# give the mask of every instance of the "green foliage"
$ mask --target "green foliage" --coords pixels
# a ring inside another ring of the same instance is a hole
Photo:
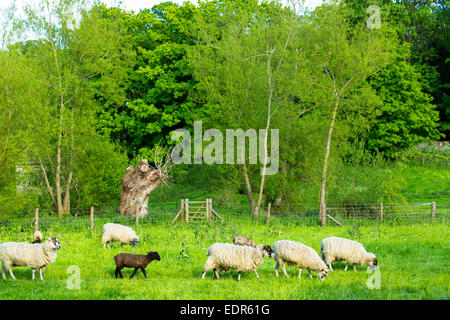
[[[93,7],[86,1],[61,0],[51,4],[47,12],[47,4],[44,0],[41,7],[27,8],[25,20],[11,16],[12,23],[26,32],[35,31],[38,39],[7,44],[9,51],[1,52],[0,63],[7,63],[11,71],[3,84],[11,88],[11,92],[3,91],[6,95],[0,106],[7,108],[10,117],[0,119],[3,125],[3,119],[11,121],[14,115],[15,121],[7,125],[11,139],[5,134],[6,141],[10,144],[15,141],[20,141],[20,157],[12,157],[11,166],[25,166],[27,175],[23,183],[25,187],[21,188],[19,180],[14,182],[18,188],[17,194],[29,195],[33,201],[28,201],[27,206],[41,206],[60,210],[62,203],[61,194],[67,202],[66,210],[83,206],[90,206],[94,203],[117,203],[121,176],[126,166],[127,159],[109,140],[107,136],[101,135],[95,131],[95,113],[99,108],[94,97],[100,93],[117,91],[113,85],[120,76],[120,71],[123,66],[119,57],[124,55],[125,48],[119,46],[120,35],[113,25],[99,19],[98,7]],[[13,113],[12,103],[18,108],[22,108],[20,117],[16,117]],[[77,14],[81,19],[76,28],[73,19]],[[100,84],[100,89],[89,85],[91,81]],[[13,124],[22,130],[16,132],[11,130]],[[91,80],[101,76],[101,81]]]
[[[398,36],[400,46],[406,45],[411,48],[409,55],[403,58],[408,66],[413,66],[415,71],[421,75],[418,81],[421,85],[422,91],[434,97],[431,102],[440,115],[439,124],[439,129],[448,135],[449,121],[448,113],[449,105],[449,64],[446,60],[449,54],[449,28],[450,8],[447,0],[414,2],[408,1],[402,1],[346,0],[341,3],[346,8],[353,23],[364,22],[367,18],[366,8],[370,5],[376,5],[380,7],[382,29],[393,28]]]
[[[413,67],[405,59],[408,51],[406,48],[403,52],[399,51],[397,60],[373,76],[370,81],[378,96],[381,98],[382,102],[379,106],[377,118],[368,136],[368,149],[383,152],[389,158],[401,157],[403,152],[409,151],[416,145],[421,142],[437,139],[439,139],[440,135],[438,129],[438,113],[430,102],[431,98],[428,94],[424,93],[420,81],[420,74],[415,71]]]
[[[190,4],[179,6],[173,3],[167,2],[155,6],[151,9],[146,9],[134,14],[115,8],[101,7],[102,21],[118,26],[122,45],[131,49],[133,53],[128,59],[131,64],[127,69],[121,81],[121,89],[123,93],[120,99],[110,100],[108,95],[100,95],[96,98],[103,106],[99,113],[98,127],[101,131],[109,134],[113,140],[119,142],[126,150],[130,157],[138,156],[147,158],[156,143],[167,144],[171,140],[166,140],[170,132],[177,128],[191,126],[196,115],[202,105],[192,96],[195,91],[196,83],[192,78],[186,56],[186,48],[194,43],[188,35],[190,23],[195,7]],[[94,82],[95,87],[102,83]]]
[[[35,136],[34,125],[36,118],[42,116],[48,109],[48,102],[43,99],[42,93],[47,91],[43,87],[43,81],[39,77],[39,69],[29,64],[25,58],[12,53],[1,51],[0,56],[0,99],[0,204],[2,211],[19,211],[28,206],[35,206],[37,200],[35,192],[29,184],[27,177],[31,170],[31,165],[27,156],[27,152],[34,141]]]
[[[34,207],[55,207],[48,191],[56,189],[56,177],[61,177],[61,190],[74,174],[70,185],[71,207],[75,210],[94,205],[117,205],[121,178],[126,167],[146,157],[153,162],[152,153],[157,143],[170,144],[170,133],[179,127],[192,131],[193,120],[203,120],[203,129],[260,129],[266,126],[269,93],[268,74],[274,79],[270,128],[280,129],[280,168],[278,174],[266,177],[263,199],[267,203],[302,203],[315,205],[318,200],[325,144],[335,98],[324,65],[339,89],[344,87],[331,143],[328,177],[328,202],[336,204],[396,202],[429,197],[446,198],[448,159],[448,149],[414,148],[418,143],[441,138],[449,127],[450,104],[448,58],[448,3],[444,0],[419,2],[415,7],[408,1],[343,1],[329,3],[301,16],[278,1],[204,1],[198,6],[166,2],[136,13],[106,6],[96,1],[61,0],[51,13],[53,21],[49,22],[45,6],[26,9],[27,19],[6,15],[11,30],[2,25],[4,50],[0,52],[0,205],[5,212],[25,212]],[[170,189],[158,189],[151,197],[151,202],[177,201],[181,198],[212,197],[217,205],[233,209],[244,217],[249,214],[241,209],[248,197],[241,164],[231,165],[179,165],[174,168]],[[366,29],[367,7],[372,3],[381,7],[382,27],[378,30]],[[248,171],[253,193],[258,192],[261,164],[248,164]],[[421,168],[439,181],[436,188],[430,187],[421,174]],[[61,174],[56,174],[57,154],[61,151]],[[419,186],[411,187],[416,176],[425,191],[421,196]],[[22,41],[32,30],[37,40]]]

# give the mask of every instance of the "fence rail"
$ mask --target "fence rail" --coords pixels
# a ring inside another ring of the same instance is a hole
[[[18,216],[6,217],[0,215],[0,236],[3,230],[9,230],[21,232],[31,232],[38,229],[44,232],[48,232],[61,230],[88,231],[101,231],[103,224],[111,222],[132,226],[136,224],[144,225],[170,224],[179,210],[176,205],[151,206],[150,204],[147,216],[138,220],[133,217],[126,217],[119,214],[117,208],[107,207],[98,207],[79,210],[76,215],[59,218],[50,214],[50,210],[39,210]],[[450,203],[431,203],[362,205],[331,206],[327,208],[327,213],[330,217],[329,224],[334,225],[334,223],[345,225],[355,223],[407,223],[438,222],[448,223],[450,215]],[[247,205],[234,208],[218,205],[215,209],[224,220],[214,219],[210,221],[204,219],[196,223],[244,223],[267,224],[279,223],[283,224],[320,225],[318,217],[319,208],[315,206],[304,206],[300,205],[278,206],[268,204],[262,208],[257,218],[252,216]],[[184,223],[182,218],[176,223]]]

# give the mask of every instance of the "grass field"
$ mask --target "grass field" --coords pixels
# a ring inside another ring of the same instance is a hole
[[[114,243],[111,250],[103,248],[101,242],[101,223],[92,230],[77,231],[56,225],[52,227],[51,234],[59,237],[62,247],[55,263],[48,267],[43,282],[39,280],[31,281],[31,269],[15,268],[14,272],[18,280],[14,282],[8,275],[7,280],[0,280],[0,299],[199,299],[415,299],[448,299],[450,295],[449,288],[450,253],[449,240],[449,226],[445,223],[424,223],[393,225],[373,222],[360,226],[350,226],[342,228],[335,226],[320,227],[316,226],[274,224],[268,227],[262,223],[254,224],[247,222],[238,224],[226,223],[175,225],[162,224],[158,225],[143,224],[136,228],[141,241],[136,248],[124,247]],[[359,267],[357,272],[344,270],[344,264],[337,264],[324,282],[319,280],[313,271],[314,279],[310,279],[307,272],[303,272],[302,279],[297,281],[297,267],[287,267],[290,278],[286,280],[282,274],[276,279],[274,272],[275,260],[267,258],[258,270],[261,280],[257,280],[253,273],[243,273],[240,283],[236,281],[237,271],[222,272],[220,281],[213,279],[212,271],[208,272],[204,281],[199,278],[206,259],[206,247],[215,242],[231,242],[233,237],[238,234],[249,236],[257,242],[272,245],[276,240],[285,239],[297,240],[319,251],[321,239],[328,236],[341,236],[356,239],[363,243],[367,249],[378,256],[380,275],[380,289],[369,289],[366,283],[371,275],[367,273],[367,267]],[[140,271],[133,280],[128,279],[133,269],[123,269],[124,279],[115,280],[113,256],[121,252],[138,253],[143,254],[150,250],[159,252],[162,261],[153,261],[147,268],[147,280]],[[0,241],[29,241],[31,231],[6,229],[1,232]],[[71,265],[79,266],[81,273],[81,289],[67,289],[68,280],[73,274],[66,272]]]

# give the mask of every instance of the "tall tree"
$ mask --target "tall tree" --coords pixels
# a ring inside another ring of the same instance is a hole
[[[128,60],[122,57],[127,54],[126,48],[120,47],[120,35],[116,24],[99,19],[99,8],[88,1],[63,0],[55,1],[44,0],[39,7],[26,6],[27,20],[18,22],[29,33],[33,31],[37,40],[25,43],[18,43],[9,47],[14,51],[27,57],[29,62],[41,70],[45,78],[45,88],[47,94],[44,98],[53,108],[41,118],[36,118],[35,142],[31,151],[38,161],[48,193],[59,216],[71,211],[71,191],[73,187],[74,174],[77,163],[87,151],[86,145],[98,138],[93,126],[94,114],[97,107],[92,98],[96,94],[102,93],[114,86],[114,80],[120,76],[116,70],[122,70],[123,66]],[[92,88],[87,85],[93,78],[102,76],[102,87]]]
[[[291,40],[299,18],[293,8],[299,4],[295,3],[289,8],[285,8],[276,2],[240,1],[210,1],[200,5],[196,18],[197,44],[190,52],[191,62],[194,68],[194,74],[207,98],[208,102],[217,112],[210,123],[216,127],[249,130],[260,128],[265,130],[258,142],[263,151],[259,156],[260,166],[240,152],[237,156],[241,169],[252,216],[257,216],[263,200],[267,172],[269,143],[268,136],[272,118],[282,103],[287,100],[285,85],[280,80],[283,73],[289,72],[288,61],[293,52]],[[260,177],[257,186],[258,193],[256,200],[253,196],[252,180],[249,171],[249,166],[259,169]],[[247,144],[243,141],[243,145],[235,148],[242,151]]]
[[[330,111],[330,122],[327,132],[322,169],[320,193],[320,209],[319,216],[322,225],[325,225],[326,217],[326,186],[328,171],[328,162],[331,150],[332,137],[339,110],[347,108],[354,109],[355,102],[351,100],[356,96],[364,95],[367,88],[366,82],[367,78],[374,74],[387,64],[389,60],[390,46],[382,31],[368,29],[366,24],[355,25],[351,29],[344,13],[338,5],[323,5],[315,10],[302,26],[300,35],[302,52],[301,51],[302,67],[306,71],[304,81],[308,83],[316,90],[325,92],[327,97],[325,101],[316,100],[317,104]],[[324,97],[321,93],[318,97]]]

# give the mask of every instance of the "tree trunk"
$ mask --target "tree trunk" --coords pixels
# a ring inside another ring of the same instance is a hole
[[[39,155],[38,158],[42,172],[43,172],[43,174],[47,189],[51,198],[54,208],[57,209],[57,207],[56,200],[54,195],[53,190],[48,179],[48,177],[45,168],[41,159]]]
[[[319,217],[321,221],[321,226],[326,226],[326,204],[325,200],[326,188],[326,179],[328,163],[328,158],[329,158],[332,133],[339,104],[339,96],[337,98],[333,112],[330,126],[327,139],[326,148],[323,166],[322,176],[321,180],[320,199],[320,206]]]
[[[72,180],[73,176],[74,158],[74,124],[75,122],[74,107],[72,107],[71,116],[70,140],[70,153],[69,170],[68,177],[66,182],[65,191],[64,197],[63,208],[64,213],[70,213],[70,208],[71,200],[70,193]]]
[[[70,213],[70,198],[71,181],[72,181],[73,172],[72,169],[69,173],[67,182],[65,188],[64,200],[63,205],[63,209],[64,213]]]
[[[268,143],[268,131],[270,127],[271,113],[271,104],[274,91],[274,85],[272,81],[271,74],[271,61],[274,50],[275,51],[275,47],[268,55],[267,70],[268,79],[269,93],[267,111],[267,116],[265,132],[264,141],[264,152],[263,165],[261,173],[261,177],[260,188],[258,198],[254,209],[253,214],[256,218],[258,216],[260,205],[261,207],[265,179],[266,169],[268,157],[267,153],[268,153],[267,147]],[[276,74],[275,76],[273,80],[274,82],[276,79]]]
[[[57,162],[56,167],[55,182],[56,196],[58,216],[61,217],[63,216],[62,191],[61,193],[61,154],[62,144],[63,116],[62,114],[64,106],[65,105],[61,104],[59,129],[57,147],[57,155],[56,160]]]
[[[247,195],[249,202],[251,212],[254,214],[255,207],[255,203],[252,192],[251,185],[249,179],[247,168],[247,167],[244,161],[243,168],[243,173],[245,181],[247,193]]]
[[[164,180],[163,174],[160,169],[155,169],[150,167],[147,160],[143,159],[139,164],[136,170],[131,166],[127,168],[122,181],[119,209],[120,214],[131,217],[136,215],[136,207],[140,217],[144,217],[147,215],[148,207],[148,199],[151,192]]]

